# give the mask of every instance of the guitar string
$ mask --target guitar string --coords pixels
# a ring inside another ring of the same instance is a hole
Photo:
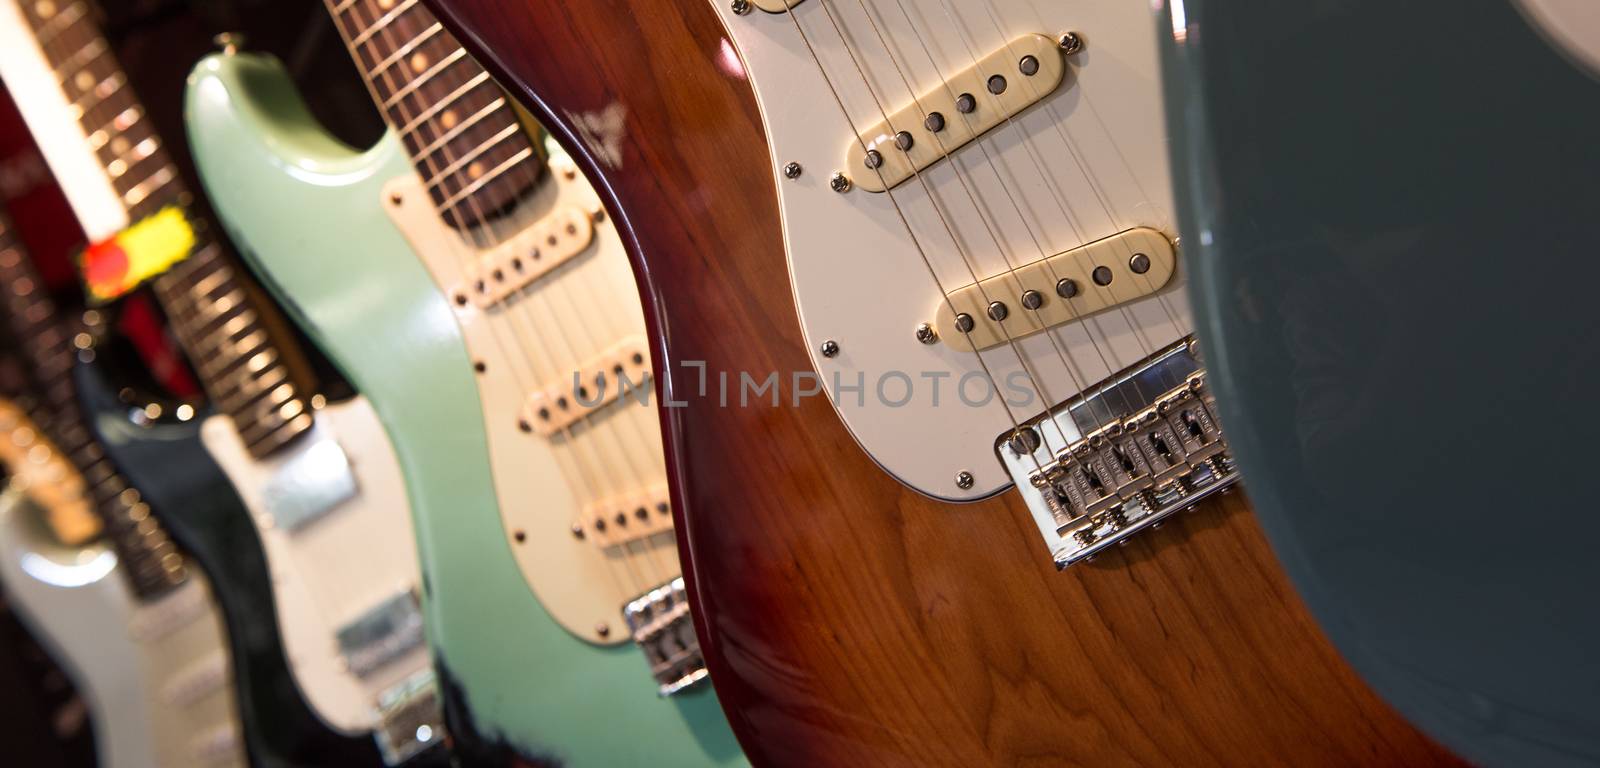
[[[1109,195],[1085,159],[1085,155],[1067,133],[1054,102],[1043,104],[1064,147],[1085,179],[1102,211],[1114,225],[1122,218],[1111,203]],[[1115,136],[1108,130],[1100,116],[1087,89],[1080,82],[1077,86],[1079,97],[1115,151],[1123,169],[1138,191],[1141,199],[1149,199],[1138,174],[1133,169]],[[1144,282],[1147,295],[1153,295],[1177,337],[1182,337],[1186,331],[1163,292],[1156,289],[1147,273],[1134,272],[1135,278]],[[1016,59],[1015,52],[994,4],[986,0],[983,4],[993,27],[1005,42],[1009,59]],[[1020,138],[1022,144],[1037,163],[1038,157],[1037,151],[1033,146],[1033,137],[1008,114],[1006,121]],[[1034,82],[1025,78],[1024,83],[1029,88],[1035,104],[1041,100]],[[1043,16],[1033,2],[1029,0],[1029,5],[1042,30],[1044,23]],[[968,40],[962,38],[971,56],[973,50]],[[947,17],[952,15],[946,0],[941,0],[946,6]],[[1159,370],[1165,379],[1169,374],[1164,367]],[[1175,386],[1179,383],[1167,378],[1168,386]],[[1147,352],[1154,352],[1154,348],[1146,341]],[[1130,247],[1125,252],[1131,260],[1133,255]],[[1178,255],[1174,246],[1174,259]],[[1131,318],[1125,317],[1131,324]]]
[[[542,306],[553,320],[552,324],[557,330],[555,337],[566,349],[568,356],[579,362],[571,344],[571,335],[563,326],[561,315],[551,304],[552,298],[541,294],[542,301],[534,301],[532,296],[524,296],[514,309],[509,305],[501,305],[507,315],[513,334],[518,336],[515,346],[532,374],[547,381],[560,381],[562,368],[554,362],[555,350],[545,350],[543,345],[530,344],[527,338],[521,338],[517,323],[519,319],[528,326],[528,335],[538,337],[532,328],[537,322],[532,318],[536,307]],[[592,453],[598,450],[590,441],[578,439],[579,429],[586,429],[589,434],[594,434],[592,421],[579,420],[563,427],[559,432],[566,441],[587,483],[589,502],[596,502],[608,497],[599,492],[597,477],[608,477],[608,470],[597,468],[596,464],[611,467],[603,461],[592,461],[584,455],[585,447]],[[477,227],[463,225],[463,233],[470,232],[473,239],[474,251],[458,252],[465,274],[478,259],[478,253],[511,238],[497,229],[503,224],[513,226],[521,224],[504,219],[492,220],[482,213],[475,196],[468,195],[459,199],[470,202],[475,219],[480,223]],[[644,588],[658,582],[659,572],[641,578],[639,568],[655,569],[656,563],[639,561],[632,550],[632,542],[623,542],[620,550],[622,564],[630,575],[629,588],[624,594],[637,594]],[[531,347],[547,353],[544,357],[554,370],[547,376],[541,376],[528,351]],[[528,188],[534,188],[538,179],[533,165],[522,165],[517,168],[524,174],[521,183]],[[466,222],[457,204],[449,213],[455,215],[458,222]],[[450,146],[448,142],[440,148],[444,153],[449,154]],[[564,281],[555,281],[552,285],[564,286]],[[529,136],[530,146],[538,139]],[[403,112],[405,99],[401,99],[400,104]],[[602,524],[596,523],[596,531],[600,530]],[[431,172],[433,167],[431,161],[427,161]],[[388,40],[388,32],[386,28],[383,33]],[[542,336],[548,342],[549,333]],[[490,323],[491,332],[496,325]],[[610,475],[613,479],[611,484],[615,485],[614,475]],[[409,115],[405,122],[411,122]]]
[[[794,8],[790,7],[787,15],[793,24],[823,80],[827,85],[843,117],[850,126],[852,133],[865,151],[867,147],[864,139],[845,105],[842,94],[829,76],[810,38],[806,33]],[[885,183],[885,194],[928,272],[953,316],[959,315],[949,294],[945,288],[922,243],[889,186]],[[990,383],[991,387],[998,391],[999,386],[982,353],[977,351],[977,345],[973,343],[976,359]],[[1010,403],[1001,397],[1001,406],[1010,422],[1013,436],[1020,434],[1020,424],[1012,412]],[[1021,361],[1023,356],[1006,328],[1000,324],[1001,333],[1005,336],[1014,355]],[[968,270],[987,308],[991,302],[969,264]],[[1044,400],[1044,396],[1039,390],[1036,382],[1029,381],[1034,387],[1035,392]],[[962,331],[970,343],[971,343],[971,331]],[[934,205],[935,213],[943,219],[935,200]],[[882,179],[881,169],[873,169],[876,174]],[[914,171],[918,176],[920,181],[920,171]],[[826,5],[822,5],[823,11],[827,11]],[[1028,374],[1024,363],[1024,375]]]
[[[1033,136],[1021,126],[1015,115],[1005,114],[1004,119],[1006,126],[1014,129],[1020,144],[1040,170],[1041,177],[1067,216],[1081,220],[1081,216],[1070,211],[1070,206],[1049,181],[1043,170],[1045,166],[1033,143]],[[1101,211],[1106,214],[1107,224],[1114,230],[1122,226],[1119,217],[1113,216],[1104,203],[1104,195],[1098,180],[1086,161],[1075,151],[1075,147],[1068,144],[1065,148],[1090,192],[1101,202]],[[1119,314],[1139,343],[1142,358],[1154,352],[1156,347],[1150,343],[1142,324],[1135,321],[1126,300],[1115,296],[1119,290],[1114,283],[1105,287],[1117,298]],[[997,18],[992,3],[987,2],[983,4],[1007,54],[1007,61],[1020,61],[1012,44],[1012,39]],[[966,29],[948,0],[939,0],[946,17],[959,32]],[[1030,77],[1018,78],[1031,93],[1030,103],[1038,103],[1042,97],[1035,83]],[[976,50],[967,35],[961,34],[961,40],[974,66],[979,65]],[[1134,251],[1125,241],[1118,240],[1112,246],[1121,250],[1131,267]],[[1147,289],[1153,289],[1147,274],[1143,279]],[[1064,130],[1058,122],[1055,129],[1065,138]],[[1052,110],[1051,117],[1059,122],[1060,116]],[[1134,383],[1143,395],[1141,383],[1136,379]],[[1157,298],[1165,310],[1165,301],[1156,293]],[[1112,372],[1121,369],[1122,365],[1119,360]],[[1133,273],[1138,280],[1140,273]],[[1161,372],[1164,376],[1167,372],[1162,368]]]
[[[941,159],[946,159],[973,205],[975,211],[995,242],[996,247],[1006,261],[1010,274],[1015,274],[1016,266],[1011,263],[1007,248],[1000,243],[972,193],[970,183],[963,178],[963,168],[938,133],[931,133],[939,146]],[[887,24],[880,27],[864,0],[857,0],[868,22],[872,27],[905,88],[910,94],[919,114],[925,115],[929,113],[904,70],[895,58],[895,53],[883,31]],[[1017,215],[1039,255],[1040,259],[1049,269],[1053,285],[1059,282],[1061,278],[1050,262],[1044,248],[1032,227],[1028,223],[1028,218],[1004,182],[982,142],[974,140],[983,150],[984,155]],[[1041,328],[1060,358],[1076,390],[1081,392],[1087,389],[1086,378],[1080,378],[1081,363],[1065,349],[1057,335],[1059,327],[1040,321]],[[935,62],[927,43],[922,40],[903,4],[896,0],[897,5],[919,43],[930,64],[941,73],[940,78],[947,96],[953,104],[958,96]],[[1067,306],[1075,318],[1064,325],[1081,322],[1081,313],[1072,310],[1071,299],[1067,298]],[[1105,356],[1091,334],[1086,334],[1104,364]],[[957,113],[970,127],[972,118],[957,109]],[[1052,408],[1055,404],[1054,400],[1043,405],[1047,409]],[[1078,242],[1087,242],[1080,234]]]
[[[521,336],[516,324],[518,318],[530,323],[531,309],[528,304],[523,304],[524,313],[507,313],[507,321],[515,338],[511,346],[516,354],[505,354],[506,345],[495,324],[485,312],[483,319],[489,326],[491,336],[507,360],[520,359],[532,376],[548,381],[553,379],[549,376],[541,376],[539,369],[528,350],[529,346]],[[576,466],[570,468],[560,461],[564,451],[556,450],[552,442],[552,453],[557,456],[558,466],[566,477],[568,485],[577,491],[581,488],[579,509],[583,495],[592,499],[599,496],[592,468],[585,459],[582,451],[575,447],[565,458]],[[463,232],[473,232],[474,242],[470,244],[456,239],[456,233],[448,233],[461,275],[470,274],[472,267],[478,260],[478,253],[484,245],[476,240],[481,231],[471,228],[459,205],[439,210],[440,215],[447,218],[453,216]],[[620,563],[604,558],[609,578],[622,594],[635,594],[643,581],[634,563],[624,557]],[[397,101],[397,109],[401,114],[403,124],[412,125],[413,118],[406,103],[406,97]],[[521,392],[533,392],[535,387],[542,386],[542,382],[531,386],[518,373],[513,365],[513,372]],[[461,198],[470,202],[473,214],[478,222],[484,223],[486,218],[478,207],[474,196],[468,195]],[[431,153],[420,158],[431,176],[440,176]],[[574,445],[572,425],[568,425],[558,433],[567,439],[569,447]],[[379,76],[392,93],[397,91],[387,69]],[[383,35],[384,42],[392,43],[392,38],[386,26],[378,31]],[[449,153],[449,142],[445,142],[436,151]],[[378,35],[369,35],[363,44],[368,45]],[[372,21],[366,23],[375,23],[384,16],[375,13]],[[367,7],[365,3],[357,3],[351,8],[362,9]],[[502,500],[502,504],[514,504],[523,500]],[[374,93],[374,101],[383,104],[382,98]],[[619,575],[615,569],[622,566],[623,574]],[[381,59],[374,48],[374,60]],[[359,59],[359,54],[353,49],[351,54]],[[573,482],[575,474],[580,482]],[[551,532],[537,532],[548,536]],[[541,347],[540,351],[552,355]],[[430,202],[434,198],[429,194]],[[440,207],[435,203],[435,210]]]
[[[557,337],[571,354],[570,339],[558,312],[548,305],[551,298],[542,295],[543,301],[534,301],[532,296],[523,296],[515,307],[507,303],[499,304],[504,312],[513,337],[510,346],[514,354],[505,354],[507,343],[497,323],[493,322],[486,307],[483,318],[506,359],[519,358],[530,374],[539,381],[530,386],[513,364],[513,375],[522,391],[531,392],[543,387],[543,382],[556,380],[560,375],[560,365],[553,360],[554,351],[537,344],[531,344],[524,336],[522,326],[527,326],[527,336],[540,337],[531,328],[537,324],[533,314],[541,305],[553,319]],[[584,505],[606,498],[598,490],[602,482],[596,478],[607,476],[608,472],[595,466],[606,464],[595,457],[585,456],[585,449],[592,453],[597,448],[588,441],[578,439],[579,421],[565,426],[557,433],[566,441],[568,451],[559,451],[557,441],[552,441],[552,452],[558,456],[568,454],[564,457],[575,465],[570,469],[557,460],[564,474],[568,474],[568,483],[575,491],[582,489],[576,514],[582,515]],[[476,195],[469,194],[460,197],[458,203],[440,213],[453,216],[461,226],[460,232],[466,237],[469,232],[476,250],[455,248],[462,275],[469,274],[478,259],[478,253],[491,246],[484,238],[503,242],[509,238],[495,230],[495,226],[478,206]],[[619,588],[620,593],[631,595],[637,594],[649,584],[657,583],[656,574],[641,577],[640,569],[656,564],[641,562],[628,544],[619,547],[620,563],[614,562],[612,558],[604,557],[608,571],[620,564],[627,574]],[[402,97],[395,103],[406,125],[414,120],[407,104],[408,97]],[[430,175],[439,178],[448,175],[439,173],[432,152],[421,158]],[[385,24],[379,31],[392,50],[396,50],[389,26]],[[461,200],[468,204],[479,227],[472,226],[463,214]],[[380,76],[391,92],[398,92],[387,68]],[[529,166],[517,166],[526,172],[525,182],[531,187],[537,179]],[[445,142],[434,151],[451,155],[450,142]],[[541,352],[537,357],[544,361],[543,365],[535,362],[535,356],[530,350]],[[540,375],[540,369],[547,367],[554,371],[548,375]],[[492,183],[508,183],[514,179],[502,177]],[[354,8],[365,8],[367,4],[358,2]],[[573,468],[580,483],[573,483]],[[574,520],[573,525],[582,526],[582,520]],[[487,232],[480,228],[486,225],[492,228]],[[515,503],[521,500],[507,500],[501,503]],[[530,145],[538,139],[529,137]],[[382,104],[381,98],[375,95],[375,100]],[[612,570],[613,581],[618,575]],[[374,59],[382,58],[374,52]],[[376,16],[372,23],[383,17]],[[566,531],[558,535],[571,535]],[[550,334],[543,334],[547,341]],[[452,160],[447,164],[459,164]],[[353,49],[351,55],[358,55]],[[362,44],[370,46],[370,41]]]

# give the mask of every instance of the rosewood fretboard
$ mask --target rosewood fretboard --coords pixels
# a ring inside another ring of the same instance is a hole
[[[76,398],[71,372],[75,359],[71,337],[76,333],[58,314],[38,274],[11,232],[9,221],[0,216],[0,284],[4,284],[4,315],[7,331],[22,354],[32,392],[28,404],[31,418],[83,475],[95,508],[102,518],[137,594],[151,598],[183,583],[187,575],[182,560],[168,536],[135,491],[119,475],[90,431]]]
[[[266,325],[252,289],[201,225],[197,226],[198,243],[190,256],[153,282],[154,292],[213,403],[232,418],[251,454],[262,458],[311,428],[312,416],[285,363],[282,348]],[[24,0],[19,4],[63,91],[71,102],[91,146],[131,219],[136,221],[169,205],[187,206],[192,199],[99,27],[93,7],[83,0]]]
[[[418,0],[324,0],[387,122],[402,140],[415,167],[427,185],[436,208],[452,227],[477,226],[509,208],[539,179],[544,159],[515,107],[486,72]]]

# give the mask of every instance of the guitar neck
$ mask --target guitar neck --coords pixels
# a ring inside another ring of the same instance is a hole
[[[196,225],[196,246],[187,258],[153,281],[154,292],[213,403],[231,417],[253,456],[264,457],[311,428],[313,416],[292,378],[283,348],[265,322],[265,310],[247,280],[240,275],[202,225]],[[193,200],[86,2],[69,3],[20,3],[19,10],[87,140],[87,146],[129,220],[136,221],[173,204],[184,208]],[[61,177],[62,186],[103,180]],[[25,114],[31,105],[19,103]]]
[[[75,359],[72,341],[73,330],[59,316],[39,276],[12,233],[9,222],[0,217],[0,284],[5,285],[4,304],[5,330],[15,339],[24,356],[33,394],[29,417],[77,470],[121,560],[129,566],[125,569],[136,593],[145,598],[153,598],[183,584],[187,577],[183,563],[169,536],[137,494],[118,473],[91,432],[75,396],[71,373]]]
[[[484,224],[509,209],[536,183],[543,169],[543,155],[516,108],[487,73],[419,0],[325,0],[338,30],[388,124],[400,138],[442,218],[452,227],[469,228]]]

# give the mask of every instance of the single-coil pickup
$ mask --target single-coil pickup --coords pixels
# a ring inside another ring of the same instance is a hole
[[[856,180],[855,185],[868,192],[882,192],[900,184],[1054,92],[1066,78],[1065,57],[1057,42],[1037,33],[1019,36],[967,69],[947,77],[878,124],[865,128],[858,140],[852,137],[847,152],[846,175]]]
[[[638,492],[596,501],[585,506],[583,516],[574,530],[576,534],[603,548],[622,546],[674,528],[667,484],[661,483]]]
[[[1177,266],[1174,245],[1161,233],[1151,228],[1135,228],[1029,264],[953,291],[936,309],[936,327],[940,339],[953,348],[965,351],[982,351],[1157,293],[1171,280]]]
[[[583,252],[593,241],[594,227],[591,215],[576,206],[565,206],[555,210],[514,238],[482,254],[467,274],[464,285],[456,292],[459,301],[466,296],[480,308],[487,308],[518,292],[549,272]]]
[[[519,425],[523,430],[551,437],[622,396],[626,390],[630,397],[636,395],[638,390],[649,386],[651,366],[645,339],[641,337],[629,337],[617,343],[595,358],[586,362],[578,370],[531,393],[526,400]]]

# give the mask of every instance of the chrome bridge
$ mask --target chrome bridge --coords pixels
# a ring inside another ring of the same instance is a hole
[[[659,696],[668,697],[693,686],[706,678],[707,674],[689,611],[689,606],[682,577],[678,577],[628,603],[624,609],[624,616],[634,640],[645,653],[658,686]]]
[[[1205,373],[1191,336],[1153,355],[1069,401],[1000,435],[995,451],[1025,499],[1060,569],[1088,558],[1234,484],[1239,479],[1205,382]]]

